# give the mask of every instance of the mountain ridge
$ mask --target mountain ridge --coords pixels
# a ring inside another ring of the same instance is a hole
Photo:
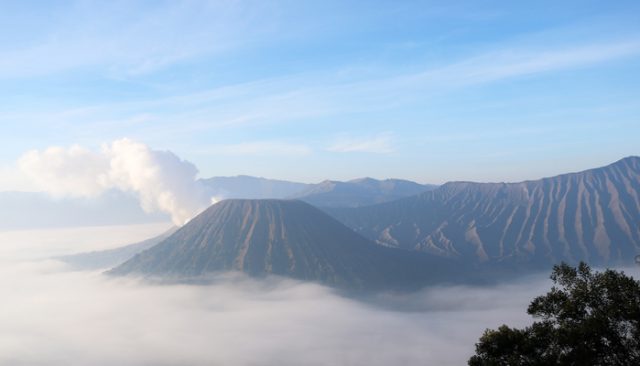
[[[583,260],[596,264],[629,263],[640,250],[640,162],[640,157],[630,156],[603,167],[534,180],[512,183],[449,182],[434,190],[388,203],[353,209],[328,209],[329,213],[357,232],[381,245],[423,251],[447,257],[472,259],[478,261],[503,261],[555,263],[561,260],[572,262]]]
[[[319,207],[355,207],[366,206],[395,200],[428,191],[437,187],[436,185],[421,184],[411,181],[399,179],[389,179],[379,180],[367,177],[342,182],[340,181],[327,180],[309,187],[295,195],[287,198],[299,199]]]

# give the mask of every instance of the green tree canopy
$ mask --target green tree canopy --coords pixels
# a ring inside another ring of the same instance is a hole
[[[548,293],[533,300],[526,311],[536,319],[531,326],[519,330],[504,325],[495,330],[486,330],[476,345],[476,353],[468,362],[469,366],[496,365],[640,365],[640,282],[620,271],[610,270],[595,273],[586,263],[581,263],[575,268],[563,263],[554,267],[551,277],[554,285]]]

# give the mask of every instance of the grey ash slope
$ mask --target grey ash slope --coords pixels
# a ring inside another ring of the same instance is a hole
[[[299,199],[319,207],[357,207],[371,205],[391,201],[425,192],[436,188],[438,186],[432,185],[423,185],[410,181],[395,179],[378,180],[370,178],[362,178],[345,182],[333,181],[328,180],[311,186],[292,197]]]
[[[235,270],[258,276],[273,274],[318,282],[346,289],[410,288],[452,277],[450,272],[457,272],[449,261],[425,254],[381,247],[362,237],[321,211],[304,202],[291,200],[226,200],[213,205],[163,242],[139,254],[110,272],[116,275],[139,274],[150,276],[185,278],[201,276],[211,272]]]
[[[629,264],[640,251],[640,157],[628,157],[608,166],[587,171],[520,183],[480,183],[458,182],[448,183],[435,190],[412,197],[384,204],[354,209],[336,209],[329,211],[336,218],[359,233],[383,245],[428,252],[444,256],[488,262],[532,263],[546,265],[563,260],[571,262],[585,260],[593,264]]]

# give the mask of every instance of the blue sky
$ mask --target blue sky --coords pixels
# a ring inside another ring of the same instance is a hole
[[[197,165],[202,176],[245,174],[310,182],[371,176],[376,178],[397,177],[438,184],[450,180],[517,181],[604,165],[628,155],[640,155],[640,3],[636,1],[441,1],[235,1],[8,1],[0,3],[0,189],[17,189],[15,162],[26,150],[77,144],[95,149],[113,140],[128,137],[162,150],[169,150]]]

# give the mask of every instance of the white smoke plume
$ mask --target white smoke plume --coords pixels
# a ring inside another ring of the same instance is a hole
[[[103,145],[100,151],[94,151],[75,145],[68,148],[58,147],[51,147],[41,151],[35,150],[27,152],[19,159],[18,166],[42,190],[56,197],[72,196],[77,197],[95,197],[112,188],[134,193],[138,197],[141,207],[147,212],[164,212],[170,214],[173,222],[177,225],[182,225],[200,212],[212,202],[212,198],[207,196],[204,187],[197,179],[198,169],[191,163],[181,159],[170,151],[153,150],[144,144],[124,138]]]

